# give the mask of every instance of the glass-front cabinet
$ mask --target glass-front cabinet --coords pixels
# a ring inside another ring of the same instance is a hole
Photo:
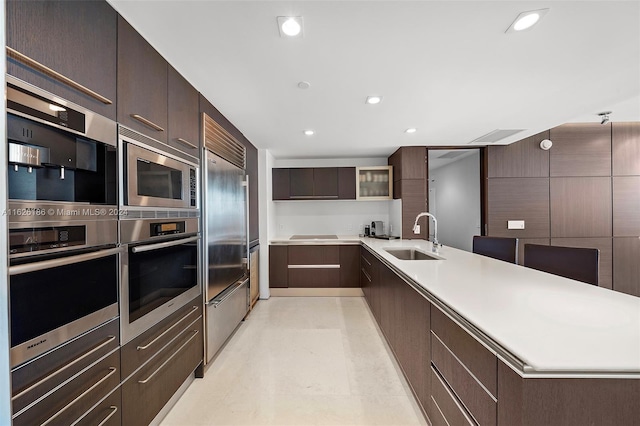
[[[393,198],[393,171],[392,166],[374,166],[370,167],[357,167],[356,200],[387,200]]]

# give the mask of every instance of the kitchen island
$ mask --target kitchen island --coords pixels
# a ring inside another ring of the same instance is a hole
[[[361,285],[370,308],[425,412],[433,424],[496,424],[500,425],[575,424],[639,424],[640,416],[640,298],[635,297],[448,247],[441,247],[432,260],[401,260],[389,253],[386,249],[412,249],[431,254],[432,243],[422,240],[401,240],[389,241],[361,237]],[[282,238],[271,244],[287,244]]]

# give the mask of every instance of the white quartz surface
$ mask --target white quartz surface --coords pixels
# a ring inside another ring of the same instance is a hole
[[[625,373],[635,376],[640,375],[640,298],[564,278],[445,246],[440,248],[439,255],[445,260],[426,260],[422,261],[400,260],[386,252],[384,248],[416,248],[426,252],[431,252],[431,243],[423,240],[400,240],[390,241],[362,238],[363,243],[392,265],[460,315],[509,352],[521,360],[536,373],[544,372]]]

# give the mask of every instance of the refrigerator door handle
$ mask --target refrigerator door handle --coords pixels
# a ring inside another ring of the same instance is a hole
[[[246,225],[246,236],[245,234],[246,240],[245,242],[246,246],[246,260],[245,264],[247,265],[247,272],[250,266],[249,263],[250,255],[249,250],[250,234],[249,236],[250,227],[249,212],[250,214],[249,203],[249,175],[245,175],[245,181],[242,183],[245,188],[245,205],[246,213],[245,211]]]
[[[249,278],[237,282],[235,287],[232,289],[228,291],[220,298],[213,299],[206,305],[216,307],[223,303],[223,302],[234,294],[238,289],[242,287],[248,282]]]

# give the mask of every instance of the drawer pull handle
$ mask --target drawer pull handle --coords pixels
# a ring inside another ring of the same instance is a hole
[[[109,372],[103,377],[91,386],[60,410],[58,411],[51,417],[41,424],[41,426],[44,426],[50,423],[77,402],[91,392],[101,384],[110,378],[114,374],[117,372],[117,368],[113,367],[109,367]]]
[[[182,138],[177,138],[176,141],[187,147],[194,149],[197,149],[198,147],[190,142]]]
[[[138,383],[142,384],[146,384],[172,360],[182,349],[188,345],[191,341],[199,332],[199,330],[194,330],[192,336],[188,338],[186,342],[181,345],[170,357],[166,360],[149,376],[143,380],[139,380]]]
[[[131,117],[136,120],[153,129],[157,131],[162,132],[165,130],[161,127],[149,120],[145,118],[138,114],[130,114]]]
[[[86,352],[61,368],[32,385],[18,393],[12,397],[12,401],[17,399],[41,385],[50,379],[81,361],[96,352],[113,342],[117,336],[109,335],[107,339],[92,349]]]
[[[12,48],[6,46],[7,56],[28,66],[71,87],[107,105],[114,103],[111,100],[103,96],[80,84],[44,65]]]
[[[166,330],[144,346],[136,346],[138,351],[147,349],[176,327],[190,316],[197,310],[198,310],[198,306],[192,306],[192,310]]]
[[[113,417],[118,410],[118,407],[113,405],[109,407],[111,411],[97,426],[102,426],[108,422],[111,417]]]
[[[364,268],[362,268],[361,271],[363,272],[367,279],[370,283],[372,282],[371,278]]]
[[[340,265],[338,264],[327,264],[305,265],[299,265],[295,264],[297,265],[288,265],[288,269],[340,269]]]
[[[371,263],[363,256],[361,256],[362,259],[370,266],[371,266]]]
[[[290,196],[291,199],[336,199],[340,196],[336,195],[328,195],[324,196],[318,195],[310,195],[308,196]]]

